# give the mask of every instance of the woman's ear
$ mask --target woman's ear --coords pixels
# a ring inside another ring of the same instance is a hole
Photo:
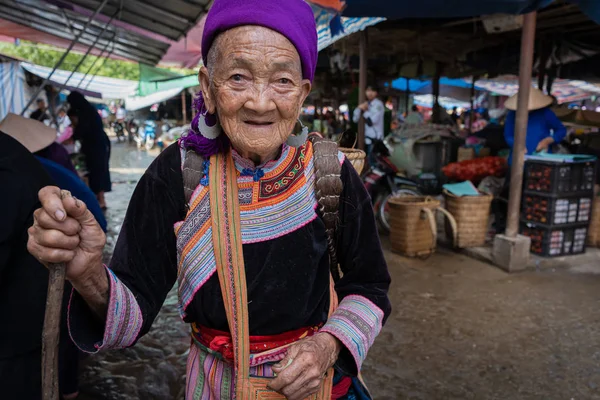
[[[302,96],[302,100],[301,105],[303,105],[306,99],[310,93],[312,88],[312,85],[310,81],[311,80],[305,79],[301,81]]]
[[[209,74],[207,68],[203,66],[200,70],[198,75],[198,79],[200,84],[204,100],[205,106],[209,114],[214,114],[216,110],[216,106],[210,90],[210,83]]]

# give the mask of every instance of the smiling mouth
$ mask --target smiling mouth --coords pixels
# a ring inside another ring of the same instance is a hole
[[[268,126],[273,124],[273,122],[265,121],[253,121],[249,120],[247,121],[243,121],[247,124],[257,126]]]

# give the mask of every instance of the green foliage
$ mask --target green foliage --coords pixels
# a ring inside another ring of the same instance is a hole
[[[18,46],[11,43],[4,43],[0,42],[0,53],[22,59],[32,63],[52,68],[57,63],[64,53],[64,50],[48,46],[22,40]],[[140,73],[138,64],[133,62],[109,59],[107,59],[105,63],[103,58],[94,63],[99,57],[89,55],[76,72],[86,73],[93,64],[92,74],[97,70],[96,75],[122,79],[135,80],[139,80]],[[84,54],[71,52],[59,67],[59,69],[71,71],[75,68],[82,58]],[[168,68],[168,69],[185,75],[194,74],[194,70],[185,70],[174,68]]]
[[[19,46],[9,43],[0,43],[0,53],[26,60],[32,63],[48,67],[53,67],[59,60],[62,56],[64,51],[53,47],[25,41],[21,41]],[[138,80],[139,76],[139,69],[137,63],[108,59],[102,66],[103,60],[102,58],[95,63],[92,73],[97,70],[97,75],[123,79]],[[79,53],[71,52],[59,67],[59,69],[72,71],[82,59],[83,54]],[[77,72],[86,73],[99,57],[89,55],[79,68]]]

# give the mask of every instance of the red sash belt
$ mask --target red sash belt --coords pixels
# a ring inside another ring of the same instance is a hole
[[[204,327],[197,324],[192,324],[192,334],[195,340],[204,346],[216,352],[220,353],[226,361],[233,362],[234,358],[232,340],[230,333]],[[250,336],[250,353],[253,354],[275,349],[283,346],[292,344],[306,337],[312,336],[318,332],[319,327],[312,327],[308,328],[303,328],[277,335],[261,336]]]

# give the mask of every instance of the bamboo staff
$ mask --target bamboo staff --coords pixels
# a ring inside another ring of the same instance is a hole
[[[65,280],[66,267],[64,263],[49,265],[49,277],[47,297],[43,330],[42,337],[42,400],[59,400],[59,379],[58,366],[61,314]]]

